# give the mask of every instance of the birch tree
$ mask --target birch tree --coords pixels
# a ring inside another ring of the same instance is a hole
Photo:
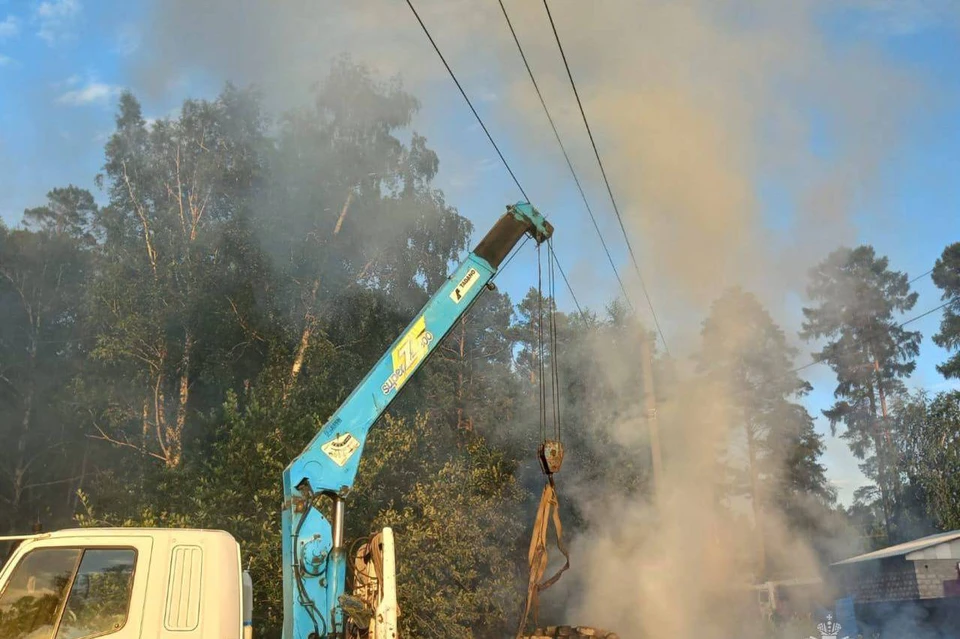
[[[100,182],[106,184],[110,203],[97,217],[97,230],[103,237],[103,264],[90,301],[100,330],[95,355],[110,371],[113,382],[108,389],[97,389],[98,399],[90,409],[90,423],[99,438],[161,461],[168,467],[177,467],[182,461],[188,417],[197,407],[196,394],[228,356],[220,350],[236,347],[227,340],[249,327],[249,317],[238,308],[235,287],[244,288],[247,282],[237,282],[237,274],[256,271],[256,250],[244,242],[244,227],[260,184],[263,125],[254,96],[228,87],[215,102],[187,100],[177,118],[159,120],[148,125],[134,96],[125,93],[120,99],[116,131],[106,145],[106,162]]]

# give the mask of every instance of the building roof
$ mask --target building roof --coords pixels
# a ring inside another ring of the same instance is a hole
[[[907,560],[932,559],[943,559],[960,558],[960,529],[949,532],[936,534],[871,552],[831,564],[834,566],[838,566],[904,556]]]

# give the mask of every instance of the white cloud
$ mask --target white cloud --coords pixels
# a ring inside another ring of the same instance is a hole
[[[19,34],[20,24],[19,26],[19,21],[14,15],[8,15],[4,20],[0,21],[0,40],[13,37]]]
[[[133,54],[139,47],[141,43],[141,34],[136,25],[128,24],[124,24],[118,31],[116,38],[116,50],[120,55],[127,56]]]
[[[55,90],[62,90],[79,85],[83,78],[78,74],[74,74],[64,80],[52,82],[50,86]]]
[[[51,45],[64,38],[70,36],[74,21],[81,14],[82,6],[79,0],[44,0],[35,8],[34,17],[39,26],[37,35]]]
[[[107,102],[118,95],[121,90],[119,87],[98,82],[91,82],[80,88],[68,91],[57,98],[57,103],[73,106],[81,106],[93,104],[102,104]]]
[[[860,6],[871,13],[864,27],[872,31],[894,36],[909,36],[942,25],[955,25],[960,19],[960,12],[954,0],[862,0]]]
[[[13,61],[13,59],[7,56],[0,54],[0,67],[2,67],[10,65]]]

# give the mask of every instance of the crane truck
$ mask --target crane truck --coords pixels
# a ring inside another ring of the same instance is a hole
[[[283,474],[282,535],[283,639],[318,639],[356,637],[396,639],[398,614],[394,536],[390,527],[379,531],[350,558],[344,542],[345,509],[369,432],[404,387],[492,281],[500,266],[524,235],[533,238],[538,245],[552,237],[553,226],[528,202],[513,204],[420,311]],[[81,528],[2,538],[19,544],[0,572],[0,639],[249,639],[252,635],[252,586],[237,540],[226,531],[210,530],[126,528]],[[352,589],[347,593],[347,569],[353,570]]]

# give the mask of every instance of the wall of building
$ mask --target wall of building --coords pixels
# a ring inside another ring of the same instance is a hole
[[[916,580],[918,587],[918,596],[922,599],[941,598],[950,595],[945,592],[944,582],[957,580],[957,562],[953,560],[924,560],[912,562],[915,567]]]
[[[875,602],[926,599],[934,599],[954,596],[957,591],[957,561],[952,559],[944,560],[937,559],[913,561],[907,561],[903,556],[874,562],[865,562],[846,567],[842,575],[842,583],[846,592],[855,598],[857,602]],[[949,583],[945,589],[945,582]]]
[[[856,564],[846,568],[843,580],[847,592],[858,602],[874,602],[918,599],[919,595],[919,586],[915,566],[901,557],[892,559]]]

